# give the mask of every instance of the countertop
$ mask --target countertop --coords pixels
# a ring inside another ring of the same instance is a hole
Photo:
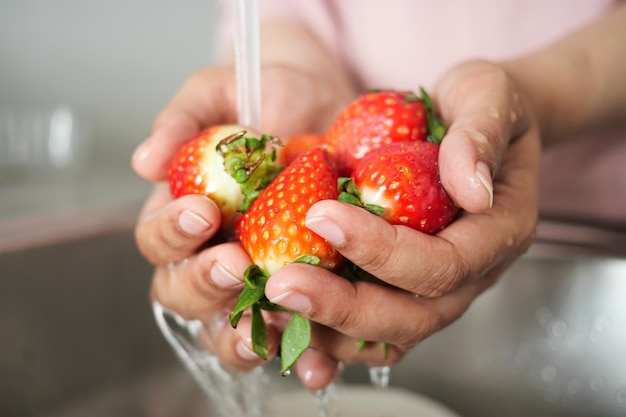
[[[136,221],[140,209],[151,188],[150,184],[134,175],[129,168],[111,169],[95,165],[84,171],[69,176],[53,175],[47,177],[43,175],[12,184],[0,183],[0,253],[34,247],[123,230],[131,230]]]

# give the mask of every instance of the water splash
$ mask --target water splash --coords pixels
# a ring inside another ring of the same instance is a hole
[[[318,412],[318,417],[333,417],[337,416],[337,409],[336,402],[338,395],[335,384],[331,384],[324,388],[316,391],[315,396],[315,400]]]
[[[391,368],[388,366],[372,366],[368,368],[370,380],[370,382],[373,386],[377,388],[384,389],[388,388],[390,379]]]
[[[153,310],[157,323],[165,338],[170,344],[180,359],[209,398],[218,416],[223,417],[262,417],[265,404],[266,392],[268,377],[261,366],[248,373],[238,373],[224,368],[218,358],[207,351],[200,344],[200,333],[203,327],[203,323],[197,320],[187,321],[172,311],[167,309],[157,302],[153,302]]]

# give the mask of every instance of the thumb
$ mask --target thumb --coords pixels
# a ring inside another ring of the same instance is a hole
[[[528,119],[513,81],[501,67],[485,61],[473,61],[455,67],[442,78],[433,92],[442,117],[449,125],[448,131],[441,145],[439,159],[439,167],[442,184],[455,202],[466,211],[476,213],[488,210],[493,205],[493,179],[497,172],[511,139],[528,129]]]
[[[133,168],[138,175],[149,181],[161,181],[167,179],[167,168],[171,160],[184,142],[205,128],[222,123],[235,123],[235,104],[232,92],[234,89],[234,79],[231,69],[227,67],[210,67],[198,71],[191,76],[163,110],[159,114],[154,122],[153,129],[147,140],[138,147],[133,154],[131,163]]]

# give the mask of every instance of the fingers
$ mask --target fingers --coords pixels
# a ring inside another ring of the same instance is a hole
[[[180,262],[156,269],[152,285],[152,298],[168,309],[175,311],[185,320],[199,320],[204,324],[201,340],[203,346],[217,356],[228,367],[240,370],[249,370],[265,362],[252,351],[250,318],[249,314],[241,319],[236,329],[231,327],[228,317],[243,286],[243,273],[250,261],[245,252],[238,243],[227,243],[214,246]],[[270,358],[276,354],[279,335],[277,327],[284,328],[284,323],[278,323],[268,318],[267,322]]]
[[[425,338],[453,321],[463,313],[474,299],[490,282],[486,280],[470,285],[466,285],[439,298],[427,299],[394,288],[366,282],[350,282],[318,267],[307,265],[296,264],[287,266],[274,274],[267,283],[266,294],[270,300],[300,313],[304,316],[328,328],[316,328],[313,344],[322,342],[324,350],[333,357],[347,361],[358,360],[380,365],[393,363],[400,359],[404,352]],[[355,339],[389,343],[393,345],[386,359],[380,344],[368,345],[364,351],[359,351],[355,343]],[[332,329],[344,334],[335,333]]]
[[[251,324],[250,315],[242,317],[236,329],[232,328],[226,316],[218,325],[206,325],[201,340],[204,348],[219,357],[221,362],[230,368],[244,371],[252,369],[266,362],[252,350],[251,333]],[[279,335],[275,327],[271,324],[271,320],[266,320],[269,321],[267,328],[268,334],[268,361],[275,357],[278,349],[279,340]]]
[[[294,370],[305,387],[310,390],[318,390],[325,387],[334,381],[342,369],[342,363],[322,350],[318,350],[313,348],[310,348],[304,351],[294,366]]]
[[[133,154],[132,163],[134,169],[138,175],[149,181],[161,181],[166,179],[168,165],[183,142],[190,138],[206,127],[216,124],[235,121],[234,75],[231,69],[216,67],[200,70],[192,76],[155,120],[152,131],[147,140],[140,145]]]
[[[153,279],[152,290],[153,297],[166,307],[176,312],[186,319],[198,319],[205,321],[217,313],[232,309],[236,298],[243,285],[243,274],[250,261],[245,252],[238,243],[226,243],[209,248],[196,255],[177,263],[158,268]]]
[[[326,239],[346,257],[363,269],[387,283],[411,293],[426,296],[438,296],[454,288],[468,275],[475,275],[478,271],[471,271],[471,265],[483,265],[489,260],[480,258],[485,255],[473,245],[458,246],[448,240],[425,234],[403,226],[392,226],[384,220],[358,207],[334,201],[327,200],[315,204],[307,214],[306,224],[308,228]],[[461,233],[465,228],[461,217],[448,228],[455,227]],[[483,245],[493,245],[494,249],[499,242],[491,241]],[[471,264],[467,257],[473,254],[474,258]]]
[[[439,160],[441,180],[444,187],[459,206],[469,212],[483,212],[493,205],[493,185],[492,180],[499,168],[510,139],[514,138],[528,128],[529,116],[512,80],[503,69],[490,63],[477,61],[458,66],[443,77],[434,92],[443,118],[452,121],[441,145]]]
[[[135,229],[135,235],[139,250],[150,262],[156,265],[165,265],[171,262],[176,262],[189,256],[220,231],[221,217],[219,208],[211,199],[196,195],[188,195],[175,200],[171,199],[168,187],[164,184],[159,184],[155,189],[145,204]]]

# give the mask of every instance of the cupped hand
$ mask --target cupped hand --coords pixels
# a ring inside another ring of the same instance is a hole
[[[189,195],[173,200],[166,182],[167,166],[182,143],[203,129],[216,124],[236,123],[236,100],[234,72],[229,67],[215,67],[200,71],[193,75],[156,119],[151,135],[135,152],[132,162],[134,170],[143,178],[156,183],[152,194],[145,203],[135,230],[136,241],[141,252],[155,267],[152,288],[152,298],[187,320],[201,320],[204,324],[204,333],[200,336],[204,346],[219,358],[228,367],[240,370],[250,369],[264,363],[251,348],[249,316],[242,318],[236,330],[228,322],[228,317],[243,286],[242,276],[251,261],[239,243],[220,241],[221,216],[218,206],[208,198],[196,195]],[[262,75],[263,107],[261,132],[283,137],[296,133],[321,131],[350,97],[338,97],[332,94],[333,89],[311,75],[288,67],[275,66],[263,68]],[[304,354],[296,369],[306,387],[313,389],[320,388],[332,381],[337,371],[338,361],[323,352],[312,349]],[[270,357],[275,356],[280,333],[286,324],[287,315],[267,312]]]
[[[533,239],[537,218],[540,139],[531,109],[525,103],[524,94],[501,66],[487,62],[477,61],[460,65],[446,74],[433,92],[433,97],[449,129],[440,148],[439,164],[442,184],[463,212],[452,224],[436,235],[427,235],[403,226],[394,226],[360,208],[335,201],[321,201],[307,212],[307,227],[328,240],[344,255],[362,268],[391,286],[384,286],[368,282],[350,282],[327,271],[305,265],[289,265],[276,272],[267,283],[266,294],[270,300],[298,312],[323,326],[315,328],[333,342],[318,346],[337,359],[345,361],[364,361],[379,365],[398,361],[406,351],[423,339],[459,318],[479,294],[494,283],[506,268],[527,250]],[[353,339],[387,343],[392,347],[386,360],[378,343],[372,343],[360,352]]]

